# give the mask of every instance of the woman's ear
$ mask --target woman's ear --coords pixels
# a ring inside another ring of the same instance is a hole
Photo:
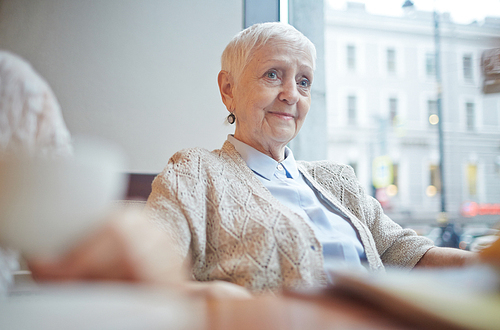
[[[221,70],[218,75],[218,83],[221,96],[222,100],[226,107],[228,111],[232,112],[234,110],[233,103],[233,89],[234,85],[232,76],[226,71],[222,70]]]

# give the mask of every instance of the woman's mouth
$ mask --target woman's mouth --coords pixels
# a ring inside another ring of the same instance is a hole
[[[284,120],[290,120],[294,119],[294,116],[292,114],[284,112],[270,112],[270,114]]]

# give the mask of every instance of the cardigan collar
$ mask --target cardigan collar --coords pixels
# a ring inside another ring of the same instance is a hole
[[[273,178],[277,168],[285,169],[287,177],[295,179],[299,178],[299,173],[293,153],[289,147],[285,147],[285,158],[282,162],[278,162],[272,158],[259,151],[245,143],[237,139],[232,135],[228,135],[227,141],[231,143],[243,159],[247,165],[253,172],[269,181]]]

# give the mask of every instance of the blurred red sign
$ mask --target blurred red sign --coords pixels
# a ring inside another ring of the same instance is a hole
[[[500,215],[500,204],[481,203],[479,204],[475,202],[464,202],[461,207],[461,212],[462,216],[467,217],[473,217],[479,215]]]

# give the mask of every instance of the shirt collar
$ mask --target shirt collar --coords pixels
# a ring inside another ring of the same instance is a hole
[[[229,134],[227,139],[235,148],[252,171],[268,180],[272,179],[279,163],[272,158],[257,150],[243,142],[236,139],[233,135]],[[293,154],[290,148],[285,147],[285,160],[280,162],[293,179],[298,179],[299,174]]]

